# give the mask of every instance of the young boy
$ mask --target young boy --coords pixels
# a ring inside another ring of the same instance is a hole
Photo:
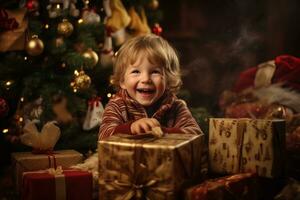
[[[99,140],[103,139],[117,133],[134,134],[141,134],[150,132],[156,127],[160,127],[164,133],[178,133],[203,134],[200,128],[191,114],[184,101],[177,98],[176,93],[179,89],[182,83],[180,75],[180,69],[178,57],[174,49],[169,45],[167,41],[158,36],[150,34],[150,35],[136,37],[127,41],[120,49],[116,58],[113,75],[111,81],[118,91],[114,98],[110,100],[105,109],[102,122],[99,133]]]

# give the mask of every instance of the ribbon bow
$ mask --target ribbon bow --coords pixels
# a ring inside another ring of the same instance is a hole
[[[122,199],[126,200],[130,200],[133,197],[135,197],[135,199],[142,199],[143,195],[143,189],[146,188],[154,186],[157,182],[157,180],[151,180],[149,181],[145,184],[133,184],[120,182],[117,180],[115,180],[114,183],[119,186],[128,188],[128,192],[123,196],[124,198]],[[147,200],[150,200],[150,198],[146,197]]]
[[[34,122],[30,121],[23,127],[24,134],[20,136],[21,142],[26,145],[32,147],[37,150],[52,150],[54,147],[60,136],[61,132],[58,126],[56,126],[55,121],[47,122],[43,127],[41,131],[42,132],[39,132]]]
[[[58,166],[57,168],[51,168],[47,169],[48,173],[55,176],[56,175],[62,175],[63,173],[63,171],[62,166]]]

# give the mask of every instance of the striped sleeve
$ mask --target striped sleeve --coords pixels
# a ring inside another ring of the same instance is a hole
[[[98,136],[98,140],[101,140],[114,134],[115,128],[124,123],[125,122],[124,118],[124,114],[126,111],[125,105],[123,103],[122,104],[120,99],[114,99],[110,101],[109,102],[106,106],[104,111],[103,116],[102,122],[100,127]]]
[[[185,102],[182,100],[178,100],[176,103],[175,121],[174,128],[179,128],[181,129],[183,133],[197,134],[199,135],[203,134],[203,133],[196,121],[193,117]]]

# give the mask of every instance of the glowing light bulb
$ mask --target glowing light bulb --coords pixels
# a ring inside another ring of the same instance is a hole
[[[3,129],[2,133],[3,132],[4,133],[8,133],[9,129]]]

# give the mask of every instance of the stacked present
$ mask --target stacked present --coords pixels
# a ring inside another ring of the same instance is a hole
[[[131,138],[132,136],[122,134],[109,137],[99,142],[98,150],[99,158],[99,199],[136,199],[140,198],[145,199],[178,199],[182,188],[195,180],[200,180],[201,176],[201,157],[204,139],[203,135],[175,134],[168,134],[160,138],[147,137],[143,138]]]
[[[78,199],[92,199],[92,174],[88,172],[68,168],[78,163],[82,162],[82,154],[74,150],[67,150],[53,151],[54,147],[60,136],[60,130],[54,121],[46,123],[42,129],[41,133],[39,133],[34,122],[28,122],[24,127],[24,133],[20,136],[21,142],[33,148],[33,152],[20,152],[12,153],[12,162],[14,170],[14,175],[16,190],[23,200],[58,199],[67,199],[71,200]]]
[[[285,132],[285,120],[279,120],[238,119],[220,118],[211,118],[209,124],[210,128],[209,133],[209,163],[212,172],[223,174],[245,172],[252,172],[264,177],[277,177],[283,175],[284,166]]]
[[[82,160],[82,154],[74,150],[62,150],[60,151],[56,151],[51,154],[34,154],[30,152],[20,152],[12,153],[12,160],[14,171],[14,175],[15,183],[17,190],[18,193],[20,193],[22,185],[22,181],[23,173],[26,172],[31,171],[44,170],[50,168],[56,168],[57,166],[61,166],[65,168],[67,168],[71,166],[81,162]]]

